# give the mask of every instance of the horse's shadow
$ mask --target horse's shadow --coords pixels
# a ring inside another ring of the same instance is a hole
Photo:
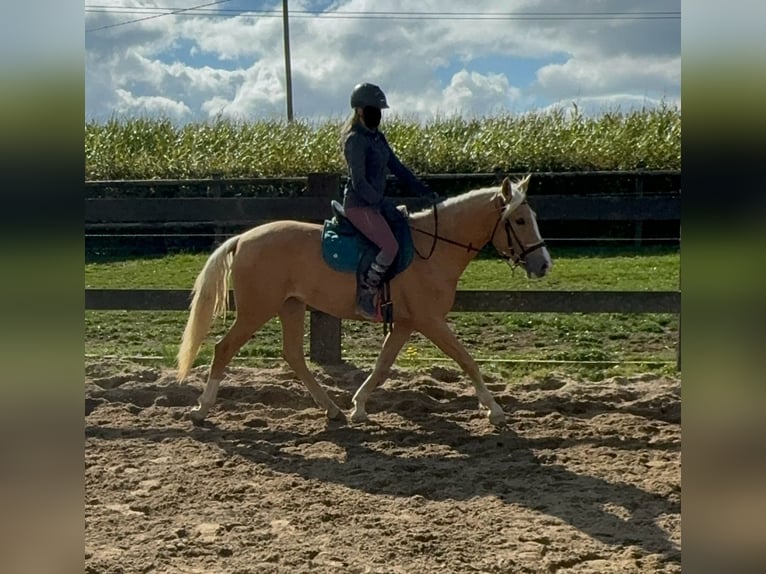
[[[209,421],[203,428],[181,429],[121,429],[113,434],[117,439],[134,436],[156,440],[171,437],[190,436],[201,442],[215,444],[231,456],[235,455],[278,472],[345,486],[369,494],[402,497],[420,496],[431,501],[464,501],[483,496],[494,496],[508,505],[515,504],[558,518],[597,540],[613,546],[638,545],[647,552],[663,554],[669,560],[680,563],[680,551],[656,523],[659,516],[680,513],[680,503],[629,484],[608,481],[598,477],[578,473],[539,457],[534,450],[551,447],[550,438],[524,438],[508,428],[489,434],[477,434],[450,419],[450,413],[476,409],[476,398],[465,396],[425,404],[422,392],[379,388],[369,406],[382,410],[392,411],[405,419],[409,428],[391,427],[373,423],[358,425],[329,421],[321,431],[310,435],[260,426],[256,428],[225,429]],[[344,457],[304,456],[300,450],[325,441],[337,446]],[[637,445],[614,444],[609,437],[586,439],[590,443],[629,448]],[[626,520],[604,509],[608,505],[619,505],[630,515]],[[103,438],[110,438],[110,428],[90,429]],[[407,448],[426,453],[421,456],[401,456]],[[384,452],[373,445],[387,445]],[[415,407],[427,407],[419,412]]]
[[[680,504],[628,484],[610,482],[597,477],[576,473],[562,466],[541,461],[532,450],[540,447],[509,429],[488,435],[475,435],[459,425],[433,413],[418,420],[420,432],[371,424],[360,426],[343,426],[331,423],[324,431],[312,436],[300,436],[253,429],[222,438],[211,433],[201,440],[211,440],[228,452],[287,474],[296,474],[305,478],[334,483],[372,494],[411,497],[418,495],[432,501],[461,500],[493,495],[507,504],[514,504],[557,517],[594,538],[611,545],[638,545],[648,552],[664,554],[671,559],[680,560],[680,553],[655,522],[660,515],[680,513]],[[308,457],[280,450],[270,452],[242,446],[257,441],[295,445],[327,441],[345,450],[345,459]],[[442,453],[417,457],[405,457],[380,451],[367,445],[379,441],[410,448],[436,444],[452,451],[448,457]],[[625,520],[605,510],[606,504],[616,504],[630,511],[630,517]]]

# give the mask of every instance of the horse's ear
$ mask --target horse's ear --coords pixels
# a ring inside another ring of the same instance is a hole
[[[506,176],[502,182],[501,191],[506,203],[509,201],[512,196],[512,185],[510,179]]]
[[[521,190],[524,195],[526,195],[528,189],[528,185],[531,177],[531,174],[529,174],[521,180],[518,184],[519,189]]]

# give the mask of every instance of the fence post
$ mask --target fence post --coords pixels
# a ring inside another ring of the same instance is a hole
[[[342,330],[341,320],[319,311],[311,310],[310,315],[310,360],[319,364],[338,364],[342,362],[341,344]],[[338,174],[332,173],[310,173],[307,179],[307,196],[327,198],[327,216],[330,217],[330,200],[339,198],[340,184],[340,178]]]
[[[316,363],[327,365],[339,364],[342,362],[341,343],[341,320],[317,310],[311,310],[310,315],[310,360]]]

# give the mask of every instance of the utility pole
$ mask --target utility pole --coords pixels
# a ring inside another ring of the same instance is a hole
[[[289,35],[288,1],[289,0],[283,0],[283,29],[286,85],[287,118],[288,122],[293,122],[293,117],[292,85],[291,72],[290,52]]]

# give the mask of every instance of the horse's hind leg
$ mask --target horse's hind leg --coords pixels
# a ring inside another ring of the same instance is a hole
[[[303,349],[304,321],[306,306],[302,301],[293,298],[286,300],[279,312],[283,335],[283,356],[289,365],[305,385],[317,405],[324,409],[328,418],[333,419],[339,416],[340,410],[316,380],[306,365]]]
[[[353,398],[354,407],[351,416],[352,422],[362,422],[367,420],[366,402],[373,390],[384,381],[399,352],[412,333],[412,328],[409,324],[398,322],[393,325],[392,330],[386,337],[372,373],[367,378],[355,394]]]
[[[204,390],[198,401],[198,406],[193,408],[189,415],[193,423],[201,423],[207,415],[210,409],[215,403],[219,385],[224,376],[225,368],[240,349],[260,327],[274,315],[250,316],[238,313],[235,321],[227,333],[215,344],[214,357],[209,372],[208,379]]]

